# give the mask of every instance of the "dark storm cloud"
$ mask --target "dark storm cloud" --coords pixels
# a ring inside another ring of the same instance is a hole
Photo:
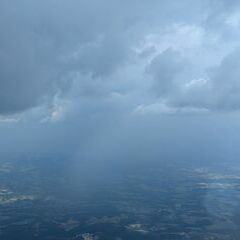
[[[124,23],[117,15],[116,19],[112,14],[111,6],[103,5],[99,2],[75,1],[68,2],[64,1],[43,1],[39,2],[35,1],[15,1],[10,3],[9,1],[1,1],[1,7],[0,22],[1,26],[0,55],[1,68],[0,73],[0,100],[1,98],[0,111],[2,114],[15,112],[24,110],[42,103],[46,98],[54,96],[65,80],[70,72],[76,70],[90,73],[97,76],[109,74],[123,59],[125,54],[125,46],[126,38],[120,35],[125,30]]]
[[[128,64],[128,60],[132,53],[132,49],[138,45],[146,35],[151,33],[152,29],[160,27],[177,22],[200,22],[204,20],[203,8],[207,12],[211,11],[207,0],[193,5],[192,1],[169,1],[168,3],[143,1],[120,1],[78,1],[74,0],[66,2],[62,0],[58,1],[10,1],[2,0],[0,8],[0,26],[1,30],[0,49],[0,60],[1,64],[0,77],[0,114],[7,114],[25,110],[38,105],[51,102],[54,95],[71,84],[68,77],[71,72],[76,71],[90,74],[94,77],[104,77],[112,73],[124,64]],[[184,13],[187,6],[193,9],[186,15]]]
[[[189,0],[164,2],[158,1],[96,1],[72,0],[67,2],[63,0],[37,1],[24,0],[20,2],[3,0],[0,4],[0,27],[1,31],[0,46],[0,115],[7,115],[17,113],[41,106],[51,110],[46,111],[47,116],[51,111],[54,116],[59,116],[59,109],[64,109],[69,107],[72,112],[80,111],[96,104],[103,109],[104,104],[111,105],[132,112],[142,106],[149,109],[163,107],[173,112],[184,111],[188,108],[205,109],[209,111],[221,109],[229,110],[238,108],[238,54],[232,54],[240,46],[236,40],[238,27],[240,22],[238,1],[208,1],[194,2]],[[96,106],[94,111],[98,114]],[[234,58],[231,63],[229,58]]]

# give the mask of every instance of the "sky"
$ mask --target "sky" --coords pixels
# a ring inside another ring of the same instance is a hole
[[[51,154],[65,154],[89,161],[121,161],[128,160],[137,161],[153,159],[177,159],[211,161],[236,161],[238,153],[240,106],[240,2],[236,0],[204,0],[200,1],[184,0],[171,0],[167,1],[157,0],[120,0],[41,0],[0,0],[0,152]]]

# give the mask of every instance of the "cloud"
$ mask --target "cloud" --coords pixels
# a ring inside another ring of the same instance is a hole
[[[239,50],[236,50],[225,57],[219,65],[212,69],[208,69],[208,74],[205,78],[201,78],[190,80],[186,82],[182,81],[180,85],[174,84],[172,88],[167,92],[166,97],[167,104],[172,107],[185,109],[183,108],[192,108],[205,109],[209,111],[238,111],[240,106],[239,89],[240,91],[239,84],[240,75],[239,70]],[[177,77],[181,76],[179,73]],[[172,79],[167,79],[170,81]]]
[[[240,73],[239,68],[240,64],[239,53],[239,49],[237,49],[230,54],[224,58],[222,62],[218,68],[216,68],[213,74],[213,88],[214,88],[217,100],[216,107],[224,109],[234,110],[238,110],[240,106]]]
[[[101,77],[110,74],[126,57],[127,51],[126,51],[128,39],[124,34],[125,28],[121,25],[125,22],[118,24],[120,15],[113,16],[111,9],[107,17],[108,6],[102,5],[96,1],[89,2],[83,1],[71,1],[71,3],[63,1],[30,1],[24,0],[21,4],[17,1],[10,3],[6,1],[1,2],[0,23],[1,27],[0,54],[0,61],[1,65],[0,76],[0,114],[8,114],[23,111],[42,104],[51,104],[55,95],[65,91],[71,84],[70,74],[76,71],[84,73],[88,73],[94,76]],[[108,21],[108,17],[113,18],[112,21]],[[115,9],[110,3],[109,8]]]
[[[156,89],[158,95],[163,95],[169,94],[173,89],[178,87],[178,81],[180,77],[179,75],[182,70],[183,70],[184,66],[184,62],[180,54],[170,49],[168,49],[163,52],[155,57],[147,68],[147,72],[148,72],[153,75],[154,81],[155,79],[155,84],[154,88]]]
[[[157,1],[128,2],[124,1],[75,1],[33,1],[25,0],[21,2],[0,1],[0,21],[1,32],[0,47],[0,115],[9,116],[17,114],[23,119],[31,118],[35,119],[39,116],[39,121],[54,119],[54,121],[73,118],[85,115],[106,115],[113,114],[126,115],[130,114],[136,110],[147,113],[151,109],[162,114],[170,112],[176,114],[187,112],[193,112],[235,111],[239,108],[238,85],[238,60],[239,44],[236,38],[238,34],[236,30],[240,10],[238,2],[214,1],[205,0],[197,3],[187,0],[179,2],[174,0],[164,3]],[[56,98],[58,103],[56,108]]]
[[[127,64],[127,60],[131,52],[131,48],[138,43],[147,31],[149,23],[157,23],[166,24],[182,17],[183,7],[190,2],[186,1],[180,4],[174,1],[163,5],[154,0],[150,5],[146,0],[141,3],[124,1],[120,3],[109,1],[78,1],[74,0],[70,2],[62,1],[33,1],[25,0],[20,3],[16,1],[10,3],[6,1],[1,1],[1,20],[0,61],[1,65],[0,78],[0,113],[7,114],[25,110],[52,100],[56,92],[60,91],[70,84],[67,76],[73,71],[91,74],[96,77],[103,77],[113,72],[123,63]],[[180,12],[175,16],[172,11],[177,8]],[[170,13],[168,18],[163,12]],[[191,14],[190,20],[195,16]]]

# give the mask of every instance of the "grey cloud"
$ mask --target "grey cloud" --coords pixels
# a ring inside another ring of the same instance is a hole
[[[207,109],[215,111],[225,111],[239,110],[240,104],[240,77],[239,66],[240,62],[239,55],[239,50],[235,50],[234,52],[226,56],[222,61],[220,65],[213,69],[209,70],[209,78],[204,80],[205,79],[200,79],[195,81],[195,87],[190,88],[182,99],[184,99],[186,105],[194,106],[199,107],[204,107]],[[178,103],[181,104],[181,99]]]
[[[235,50],[223,58],[219,65],[207,69],[199,76],[194,72],[196,67],[188,60],[182,58],[179,53],[167,50],[155,57],[147,68],[149,73],[152,74],[154,90],[157,94],[157,97],[149,107],[144,106],[138,110],[142,109],[146,112],[152,111],[155,112],[166,112],[175,113],[179,110],[184,112],[193,110],[197,112],[210,111],[238,111],[240,107],[240,94],[239,49],[235,49]]]
[[[81,71],[83,73],[90,74],[94,77],[104,77],[112,73],[122,62],[126,61],[126,57],[128,53],[126,51],[126,46],[124,46],[124,39],[120,36],[116,36],[112,37],[108,36],[99,36],[95,41],[84,44],[79,47],[71,58],[69,64],[73,69]]]
[[[26,0],[20,3],[18,1],[12,2],[2,1],[1,6],[0,23],[1,27],[0,54],[1,69],[0,74],[0,100],[1,98],[0,111],[3,114],[21,111],[40,104],[52,97],[62,88],[62,83],[71,71],[86,71],[98,76],[104,74],[110,73],[123,58],[125,50],[125,41],[123,37],[120,38],[114,33],[118,31],[123,32],[124,28],[119,24],[115,24],[118,20],[109,21],[107,14],[108,10],[105,6],[97,2],[91,3],[84,1],[72,1],[71,3],[63,1],[28,1]],[[70,58],[75,54],[75,59]],[[99,42],[99,36],[103,36]]]
[[[215,93],[217,96],[217,107],[219,107],[225,109],[233,109],[238,110],[240,107],[240,68],[239,70],[240,64],[240,59],[239,55],[240,51],[239,49],[229,55],[224,59],[219,67],[215,70],[213,78],[213,86]]]
[[[62,0],[58,1],[31,1],[27,0],[11,2],[4,0],[0,2],[0,26],[1,30],[0,51],[1,72],[0,77],[0,114],[12,113],[25,110],[51,100],[56,93],[61,91],[63,87],[69,84],[67,77],[73,71],[88,73],[95,77],[101,77],[111,74],[123,64],[127,64],[132,48],[136,47],[151,30],[158,26],[162,26],[181,21],[197,22],[201,21],[204,4],[194,3],[188,0],[179,2],[171,1],[164,3],[157,1],[150,2],[146,1],[120,1],[79,1],[74,0],[66,2]],[[193,8],[192,14],[184,15],[186,5]]]
[[[178,84],[179,77],[180,72],[183,71],[184,66],[184,61],[181,55],[177,52],[171,49],[166,50],[155,57],[147,68],[146,71],[153,75],[153,77],[155,81],[154,88],[160,96],[161,95],[165,96],[164,95],[168,94],[176,88],[177,88]]]
[[[198,27],[219,38],[218,44],[223,44],[224,53],[229,51],[232,47],[225,46],[225,37],[217,23],[226,20],[232,13],[237,11],[239,5],[237,1],[211,1],[207,0],[195,2],[189,0],[164,2],[160,1],[99,1],[72,0],[67,2],[63,0],[37,1],[24,0],[11,2],[4,0],[0,2],[0,27],[1,31],[0,48],[0,114],[10,114],[27,110],[37,106],[45,105],[51,107],[56,96],[70,98],[74,106],[87,104],[84,108],[95,104],[96,99],[82,102],[82,98],[96,96],[103,105],[107,102],[112,93],[116,92],[120,95],[127,96],[130,106],[153,101],[160,97],[174,107],[184,106],[205,107],[209,109],[219,108],[237,108],[237,90],[224,90],[227,84],[221,78],[226,73],[223,68],[233,72],[238,71],[236,67],[223,63],[207,84],[196,80],[195,86],[184,92],[184,86],[195,78],[198,79],[208,74],[208,70],[197,66],[201,61],[201,57],[197,51],[208,51],[205,45],[191,45],[201,49],[180,49],[171,45],[163,47],[161,41],[164,31],[174,25],[176,30],[181,32],[181,25]],[[135,53],[152,33],[158,36],[161,52],[149,64],[146,60],[158,51],[158,47],[149,45],[147,49],[154,49],[144,57]],[[70,96],[72,92],[68,90],[74,87],[73,81],[79,80],[79,91],[75,93],[76,97]],[[148,76],[143,73],[147,64],[147,73],[154,77],[153,86],[150,87]],[[228,40],[229,44],[234,40],[234,46],[238,45],[231,34]],[[81,82],[81,78],[73,77],[80,74],[88,81]],[[119,73],[126,71],[124,78],[116,77]],[[133,72],[137,65],[143,69],[138,72]],[[233,74],[224,77],[232,79],[237,78]],[[237,80],[232,80],[232,85],[236,84]],[[153,96],[152,87],[157,95]],[[228,95],[228,101],[222,101]],[[186,42],[191,40],[186,35]],[[172,39],[178,36],[173,34]],[[229,27],[224,25],[224,30]],[[221,93],[215,94],[216,90]]]

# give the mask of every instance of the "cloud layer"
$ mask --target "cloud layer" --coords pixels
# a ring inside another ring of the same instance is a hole
[[[9,1],[1,0],[0,5],[0,126],[1,133],[0,142],[4,151],[42,151],[75,153],[83,159],[120,159],[156,158],[169,155],[184,158],[190,158],[194,155],[220,158],[227,153],[233,158],[238,137],[233,134],[238,127],[238,116],[240,105],[240,67],[239,49],[240,5],[238,1],[214,0],[193,1],[189,0],[152,1],[78,0]],[[206,141],[205,137],[211,132],[211,139]],[[215,149],[226,149],[219,152]]]
[[[10,2],[3,0],[0,4],[0,27],[1,31],[0,48],[0,112],[2,116],[25,112],[23,116],[29,116],[28,110],[33,111],[34,116],[38,110],[40,118],[59,119],[63,112],[78,111],[94,106],[96,113],[98,107],[111,106],[125,112],[135,113],[143,107],[149,112],[154,107],[154,112],[185,112],[189,109],[196,112],[226,111],[239,110],[239,44],[237,40],[239,36],[238,30],[240,23],[240,7],[238,1],[212,1],[206,0],[196,3],[188,0],[163,2],[155,1],[128,2],[124,1],[73,1],[31,1],[27,0]]]

